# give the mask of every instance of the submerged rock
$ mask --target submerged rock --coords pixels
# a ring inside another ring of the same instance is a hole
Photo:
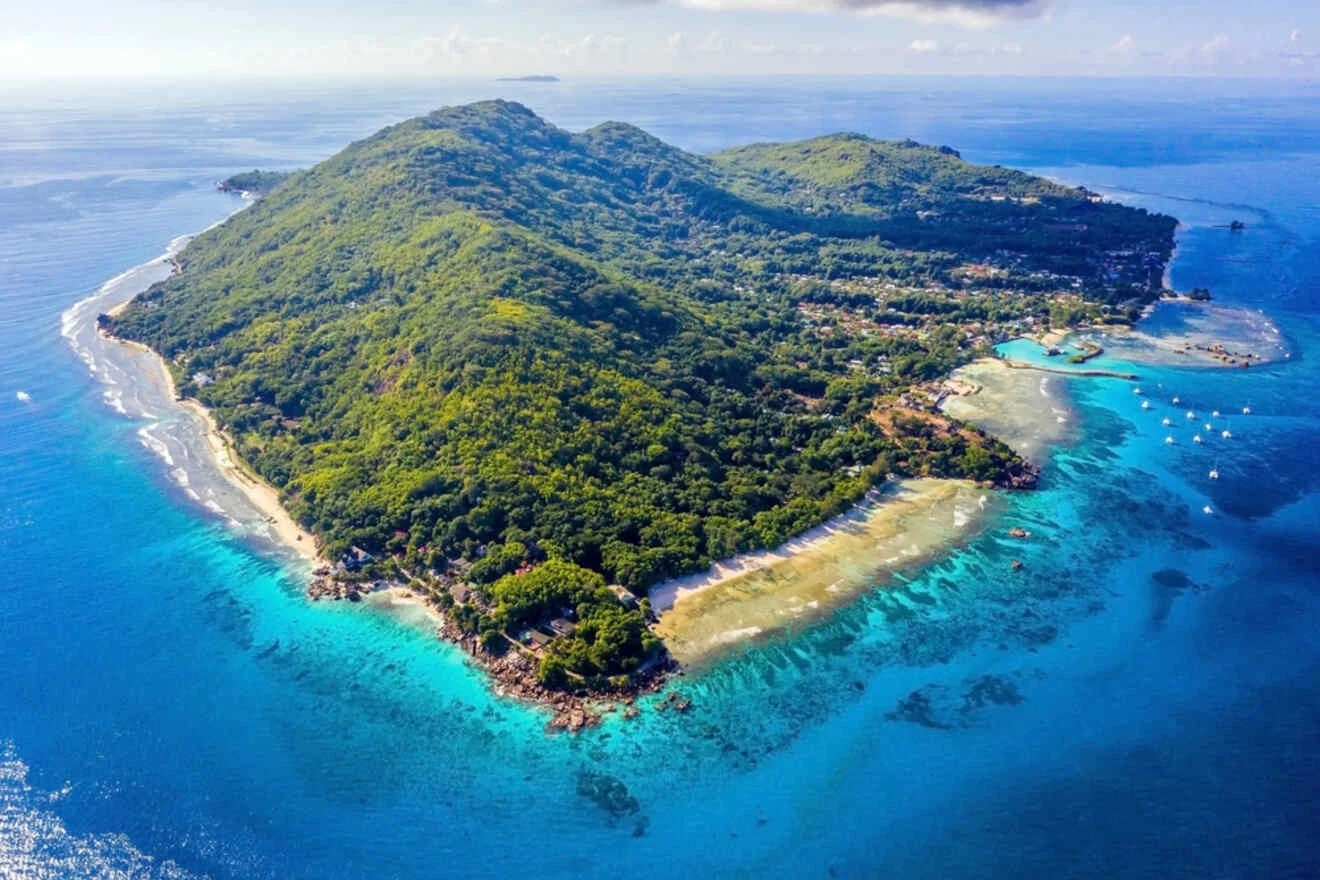
[[[578,795],[591,801],[615,819],[638,813],[641,806],[622,781],[606,773],[584,769],[579,772],[576,783],[576,791]]]

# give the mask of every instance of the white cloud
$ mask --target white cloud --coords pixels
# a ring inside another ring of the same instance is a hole
[[[1222,51],[1230,42],[1229,36],[1221,33],[1216,35],[1202,44],[1200,48],[1201,54],[1206,57],[1211,57],[1216,55]]]
[[[730,50],[731,46],[729,39],[719,32],[711,32],[706,35],[702,41],[697,47],[697,51],[706,54],[722,54],[726,53]]]
[[[430,48],[449,58],[462,58],[472,56],[484,56],[499,52],[507,47],[508,43],[502,38],[489,36],[481,37],[473,37],[464,31],[455,29],[444,35],[421,37],[418,41],[422,46]]]
[[[796,13],[854,13],[864,15],[887,15],[927,22],[948,22],[970,27],[988,27],[1002,20],[1039,18],[1048,14],[1053,0],[613,0],[617,3],[632,5],[673,5],[713,11],[750,11]]]
[[[923,54],[936,53],[939,49],[939,45],[938,41],[926,39],[916,39],[911,42],[909,46],[910,51]]]
[[[1136,41],[1131,33],[1127,33],[1118,39],[1115,43],[1110,46],[1109,50],[1110,54],[1125,55],[1131,54],[1134,50],[1136,45]]]

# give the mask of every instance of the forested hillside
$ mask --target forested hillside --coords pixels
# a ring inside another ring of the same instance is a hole
[[[163,352],[185,393],[211,407],[247,462],[280,489],[293,514],[322,538],[332,558],[352,546],[419,571],[472,561],[477,585],[546,559],[563,559],[635,589],[741,550],[771,545],[849,506],[886,473],[933,474],[1002,481],[1022,465],[1004,445],[971,431],[931,422],[903,437],[885,431],[874,413],[921,382],[939,377],[1007,332],[1081,318],[1120,321],[1158,294],[1174,222],[1013,171],[969,165],[950,149],[840,135],[797,144],[756,146],[705,157],[684,153],[631,126],[609,123],[576,135],[553,127],[516,103],[490,102],[442,110],[386,129],[275,186],[263,200],[195,240],[180,256],[181,272],[141,297],[107,328]]]

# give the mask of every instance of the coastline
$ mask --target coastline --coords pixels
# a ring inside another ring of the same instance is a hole
[[[698,669],[749,640],[767,637],[807,624],[892,581],[895,574],[916,568],[976,536],[988,521],[995,497],[969,481],[929,478],[894,481],[873,492],[850,511],[771,551],[755,551],[726,560],[704,573],[664,582],[651,592],[670,604],[661,612],[656,630],[678,662]]]
[[[97,329],[104,339],[146,355],[156,368],[156,377],[179,408],[199,424],[215,467],[262,515],[267,526],[282,545],[318,567],[328,563],[319,553],[319,542],[312,534],[299,526],[280,501],[278,490],[242,465],[232,451],[230,438],[220,427],[209,409],[196,400],[179,397],[174,379],[163,357],[147,345],[116,337]],[[107,315],[122,312],[137,295],[114,307]]]
[[[892,484],[870,489],[863,498],[848,511],[795,536],[776,548],[750,551],[717,561],[704,571],[664,581],[651,587],[648,593],[653,608],[659,615],[669,610],[684,599],[750,574],[774,567],[825,545],[835,536],[855,529],[858,525],[867,521],[882,505],[884,500],[894,494]]]
[[[437,585],[428,578],[406,581],[393,577],[370,584],[346,584],[318,592],[316,574],[326,575],[331,565],[319,555],[317,538],[300,527],[280,502],[278,490],[251,472],[235,454],[231,439],[220,427],[211,412],[196,399],[180,398],[167,361],[151,347],[96,329],[97,336],[142,356],[130,359],[135,372],[154,385],[195,424],[211,465],[261,516],[278,545],[308,562],[309,599],[327,598],[360,601],[424,626],[462,651],[489,676],[492,691],[551,712],[550,728],[574,731],[600,723],[604,715],[622,708],[624,718],[637,715],[636,697],[663,689],[670,676],[669,669],[657,668],[624,689],[614,691],[545,689],[536,679],[536,654],[520,646],[495,655],[481,648],[475,638],[462,632],[438,600]],[[970,537],[984,517],[974,514],[968,521],[953,523],[963,515],[950,513],[949,530],[933,539],[913,539],[908,527],[915,510],[927,511],[923,501],[892,497],[907,490],[903,484],[876,487],[848,512],[798,535],[774,550],[762,550],[714,564],[709,570],[658,585],[650,592],[658,608],[683,614],[698,597],[705,603],[722,589],[756,575],[775,574],[804,567],[815,569],[832,555],[838,560],[840,547],[861,537],[874,540],[876,527],[901,544],[883,555],[856,562],[844,560],[850,571],[829,583],[823,601],[799,602],[783,611],[793,624],[819,617],[875,588],[879,561],[890,571],[911,570]],[[151,284],[144,284],[126,299],[106,304],[106,313],[119,314]],[[783,630],[783,626],[760,626],[735,634],[732,644],[747,636]],[[180,270],[172,251],[152,262],[168,265],[171,275]],[[687,700],[661,700],[657,708],[687,709]],[[814,590],[813,571],[799,571],[794,575]],[[954,485],[960,482],[931,480],[932,484]],[[978,508],[984,512],[984,495]]]
[[[1065,384],[1052,376],[1066,371],[1050,370],[1001,358],[982,358],[957,369],[944,383],[945,393],[939,405],[941,412],[982,429],[1003,442],[1021,456],[1038,467],[1044,464],[1054,447],[1074,440],[1077,432],[1077,416]]]

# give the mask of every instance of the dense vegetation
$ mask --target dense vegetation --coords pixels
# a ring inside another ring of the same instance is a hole
[[[555,128],[517,104],[491,102],[442,110],[386,129],[278,185],[256,205],[199,237],[180,255],[181,273],[140,297],[109,329],[162,351],[189,393],[213,409],[245,460],[280,489],[292,513],[322,538],[332,557],[354,545],[411,569],[444,571],[461,558],[489,604],[479,625],[514,626],[599,593],[603,578],[637,589],[741,550],[769,546],[844,509],[888,473],[931,473],[996,480],[1019,463],[1002,444],[968,430],[901,430],[906,422],[876,418],[877,408],[983,350],[995,334],[1077,318],[1116,320],[1158,295],[1173,222],[1013,171],[969,165],[952,150],[841,135],[796,144],[756,146],[705,157],[687,154],[627,125],[608,123],[577,135]],[[646,638],[637,615],[593,600],[558,664],[575,672],[616,674]]]
[[[289,172],[254,170],[247,172],[238,173],[220,182],[217,187],[224,192],[245,192],[255,195],[265,195],[282,183],[290,176]]]

